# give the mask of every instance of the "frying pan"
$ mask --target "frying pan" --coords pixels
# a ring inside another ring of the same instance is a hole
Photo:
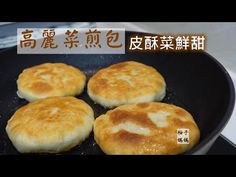
[[[184,154],[205,154],[214,142],[228,121],[234,108],[235,94],[233,83],[229,75],[222,65],[210,55],[204,52],[158,52],[152,53],[148,52],[129,52],[126,48],[126,54],[98,54],[54,55],[46,54],[28,55],[17,55],[16,47],[0,52],[0,154],[19,154],[14,147],[7,136],[5,129],[8,120],[18,108],[28,103],[26,100],[19,98],[16,94],[17,89],[16,80],[23,69],[39,64],[47,62],[61,62],[69,64],[79,68],[85,73],[88,79],[97,71],[112,64],[124,61],[131,60],[137,61],[155,67],[165,78],[167,85],[167,92],[166,96],[162,102],[174,104],[188,110],[193,116],[200,129],[201,137],[198,144]],[[81,145],[77,146],[71,150],[61,154],[104,154],[95,142],[93,136],[92,132],[88,139],[84,141]],[[85,89],[83,93],[76,97],[86,101],[93,109],[96,117],[108,111],[95,103],[89,98]],[[126,32],[126,41],[129,35],[140,34],[136,32]]]

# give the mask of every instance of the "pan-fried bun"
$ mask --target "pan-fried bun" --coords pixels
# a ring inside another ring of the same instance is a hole
[[[165,95],[166,85],[165,81],[161,74],[154,68],[150,66],[140,63],[133,61],[128,61],[112,65],[106,68],[99,70],[96,74],[92,76],[88,83],[88,93],[91,99],[95,102],[105,107],[109,107],[110,108],[125,104],[132,103],[144,102],[155,101],[159,101],[163,99]]]
[[[18,93],[19,97],[24,98],[29,101],[33,101],[39,99],[57,96],[72,96],[80,94],[83,90],[85,85],[86,79],[85,75],[78,69],[72,66],[67,65],[62,63],[45,63],[25,69],[19,76],[17,81]]]
[[[24,106],[17,110],[8,122],[6,127],[6,131],[11,141],[17,150],[22,153],[56,153],[66,151],[79,144],[88,137],[92,130],[94,118],[94,113],[90,106],[83,101],[79,99],[73,97],[67,96],[69,97],[54,97],[43,99],[38,100],[30,103]]]
[[[106,114],[100,116],[95,120],[94,127],[94,136],[97,143],[106,154],[180,154],[192,148],[198,141],[200,136],[200,132],[192,116],[185,110],[176,106],[163,103],[153,102],[148,102],[146,103],[140,103],[124,105],[118,107],[113,110],[108,111]],[[189,144],[178,144],[177,139],[177,129],[189,129]]]

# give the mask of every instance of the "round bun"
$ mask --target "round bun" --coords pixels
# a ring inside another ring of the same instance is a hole
[[[39,99],[57,96],[72,96],[80,94],[83,90],[85,85],[86,79],[85,75],[78,69],[74,67],[61,63],[45,63],[25,69],[19,76],[17,82],[18,91],[17,93],[19,97],[24,98],[29,101],[33,101]]]
[[[22,153],[56,153],[66,151],[79,144],[88,137],[92,130],[94,119],[94,115],[93,111],[90,106],[83,101],[79,99],[73,97],[67,96],[69,97],[55,97],[38,100],[30,103],[24,106],[17,110],[8,122],[6,127],[6,131],[11,141],[17,150]]]
[[[100,70],[93,76],[91,78],[88,83],[88,93],[91,99],[95,102],[105,107],[112,108],[121,105],[131,103],[145,102],[154,101],[159,101],[163,99],[165,95],[166,85],[164,79],[158,71],[152,67],[136,62],[132,61],[128,61],[112,65],[106,68]]]
[[[114,109],[109,111],[105,114],[100,116],[95,120],[94,127],[94,136],[97,143],[106,154],[180,154],[192,148],[199,140],[200,136],[200,132],[190,113],[179,107],[163,103],[153,102],[147,103],[139,103],[120,106]],[[189,129],[189,142],[184,144],[179,144],[177,134],[178,129]]]

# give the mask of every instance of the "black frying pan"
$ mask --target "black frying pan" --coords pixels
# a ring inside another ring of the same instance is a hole
[[[127,51],[122,55],[115,54],[97,55],[93,54],[89,55],[37,55],[16,55],[16,48],[11,48],[0,53],[0,154],[19,154],[11,143],[5,131],[7,121],[19,107],[29,103],[16,95],[17,88],[16,83],[17,78],[24,68],[47,62],[61,62],[69,64],[79,68],[84,71],[88,78],[101,68],[109,66],[111,64],[127,60],[135,60],[154,67],[164,76],[167,84],[167,95],[162,102],[171,103],[183,107],[191,113],[200,129],[201,133],[201,138],[199,144],[184,154],[202,154],[206,153],[230,118],[234,106],[235,98],[234,86],[230,77],[222,65],[217,62],[214,58],[204,52],[198,53],[172,53],[168,52],[146,53],[131,53]],[[103,154],[93,138],[93,133],[89,138],[80,145],[62,154]],[[93,103],[93,101],[87,96],[86,89],[83,93],[77,97],[84,100],[91,105],[94,110],[96,117],[107,111],[102,107]],[[126,39],[133,33],[126,31]]]

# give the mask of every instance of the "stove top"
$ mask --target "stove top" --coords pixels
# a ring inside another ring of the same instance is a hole
[[[207,154],[210,155],[236,155],[236,147],[228,141],[222,136],[219,136],[217,140],[215,142],[211,148],[208,152]]]

